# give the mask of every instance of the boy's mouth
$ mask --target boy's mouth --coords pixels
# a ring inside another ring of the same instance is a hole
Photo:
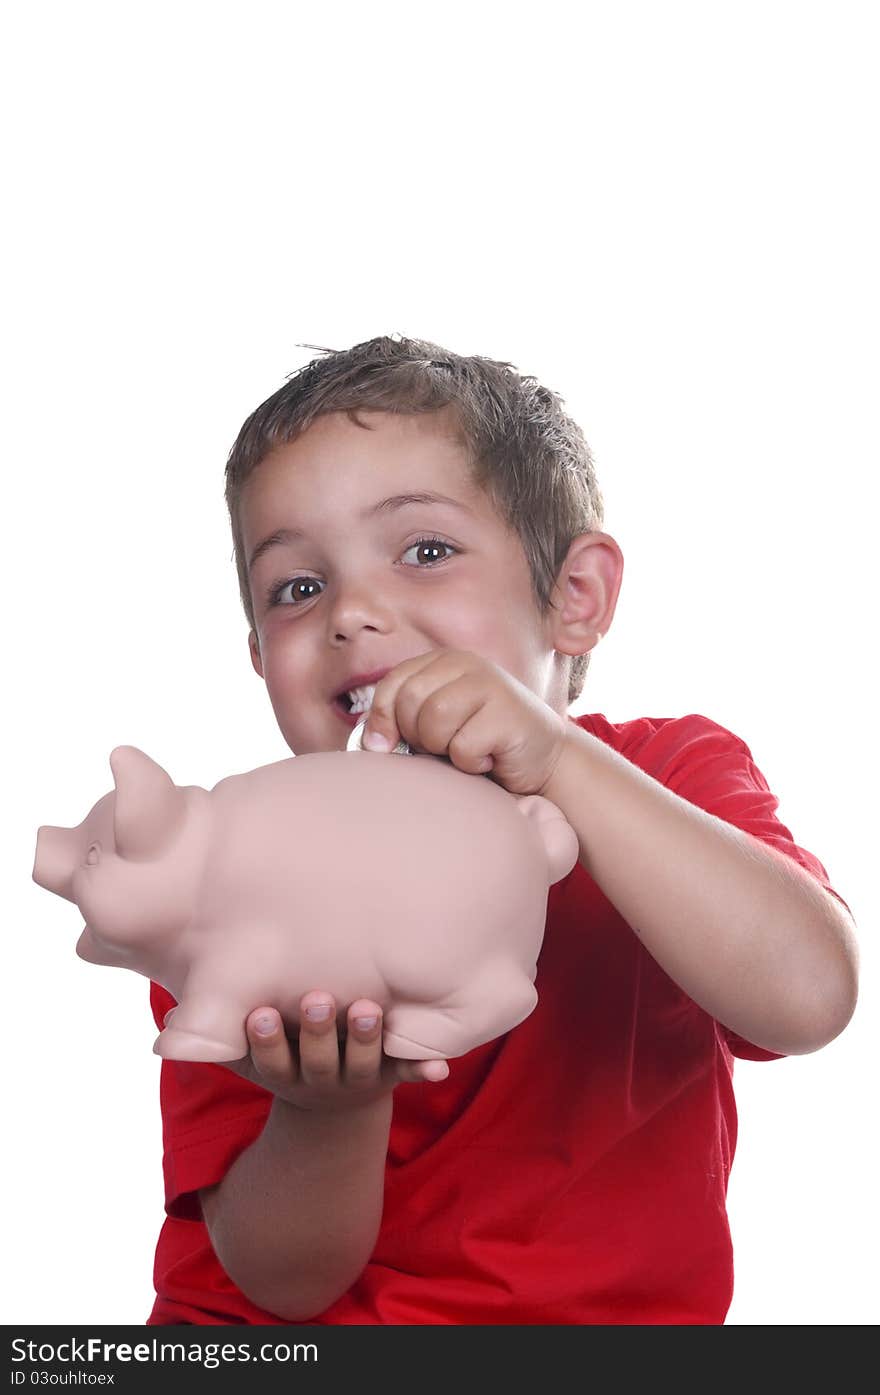
[[[350,728],[353,728],[367,716],[375,691],[375,683],[341,693],[334,699],[332,705]]]
[[[342,694],[333,700],[331,705],[337,713],[349,727],[353,729],[363,718],[363,714],[352,712],[347,694]]]

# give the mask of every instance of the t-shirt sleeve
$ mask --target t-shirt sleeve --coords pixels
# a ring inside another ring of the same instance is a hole
[[[746,744],[733,733],[703,715],[691,714],[662,724],[635,760],[676,794],[708,812],[746,832],[798,863],[852,914],[848,905],[831,885],[827,871],[815,855],[795,843],[792,833],[777,817],[778,802]],[[721,1038],[733,1055],[752,1060],[778,1060],[780,1055],[750,1043],[719,1024]]]
[[[178,1219],[201,1220],[198,1189],[219,1183],[237,1157],[259,1137],[271,1109],[272,1093],[244,1080],[222,1065],[165,1060],[161,1061],[160,1094],[163,1131],[163,1163],[166,1213]],[[177,1004],[171,994],[154,982],[150,984],[150,1003],[157,1027],[161,1030],[166,1013]]]

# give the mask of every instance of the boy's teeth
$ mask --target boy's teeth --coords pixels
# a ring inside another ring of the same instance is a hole
[[[360,713],[366,711],[371,704],[375,691],[375,684],[349,690],[347,695],[352,705],[350,709],[350,713]]]

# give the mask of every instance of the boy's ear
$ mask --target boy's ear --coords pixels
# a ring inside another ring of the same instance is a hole
[[[258,675],[262,678],[264,677],[258,639],[255,631],[251,630],[249,634],[249,646],[252,664]]]
[[[622,581],[624,561],[620,547],[613,537],[603,531],[580,534],[571,543],[551,595],[551,608],[548,614],[551,645],[560,653],[575,656],[589,652],[608,631],[612,622]]]

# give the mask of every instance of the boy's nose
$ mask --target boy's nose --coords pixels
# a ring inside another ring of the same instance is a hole
[[[329,611],[328,625],[337,640],[351,639],[354,635],[364,628],[387,634],[394,626],[394,615],[387,598],[374,587],[368,589],[363,585],[352,585],[340,591]]]

